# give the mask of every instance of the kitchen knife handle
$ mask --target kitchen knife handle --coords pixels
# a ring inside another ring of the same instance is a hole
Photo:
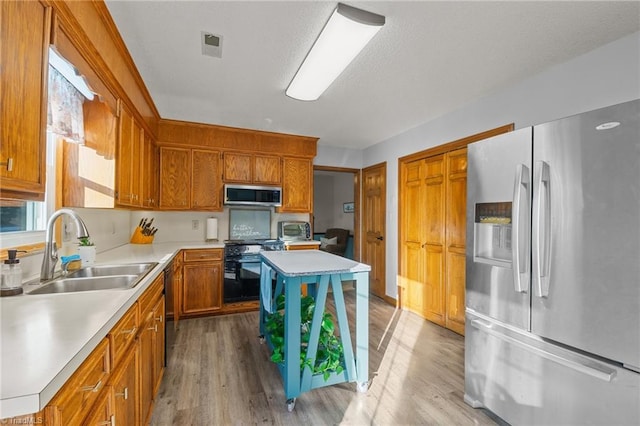
[[[543,161],[536,162],[536,182],[537,192],[534,201],[534,212],[533,225],[534,231],[532,244],[533,248],[533,256],[532,256],[534,275],[534,284],[537,291],[537,296],[541,298],[549,296],[550,250],[551,252],[550,242],[551,220],[550,173],[549,164]]]
[[[529,168],[523,164],[518,164],[516,170],[513,195],[512,224],[512,237],[511,241],[512,251],[512,265],[515,291],[521,293],[527,293],[528,289],[528,266],[526,262],[528,256],[526,247],[529,246],[528,230],[529,216],[530,184],[530,177]],[[524,186],[527,201],[524,210],[525,218],[523,223],[526,225],[522,236],[521,231],[522,210],[521,206],[522,192]],[[523,254],[524,261],[520,258]],[[524,250],[521,248],[524,243]]]

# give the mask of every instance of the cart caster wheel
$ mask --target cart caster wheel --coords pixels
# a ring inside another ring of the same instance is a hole
[[[259,342],[261,345],[265,343],[265,336],[263,335],[258,336],[259,338]]]
[[[361,393],[364,393],[368,391],[368,385],[369,385],[368,381],[364,382],[358,382],[357,385],[357,391]]]
[[[294,410],[296,401],[296,398],[290,398],[292,399],[288,399],[286,403],[287,405],[287,410],[288,412],[292,412]]]

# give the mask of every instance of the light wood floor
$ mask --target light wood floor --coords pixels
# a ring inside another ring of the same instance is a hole
[[[341,384],[313,390],[298,397],[294,412],[287,412],[282,382],[277,368],[269,359],[268,347],[258,341],[258,312],[185,320],[180,321],[177,333],[172,333],[173,323],[169,322],[168,341],[173,340],[167,367],[151,420],[153,425],[338,425],[406,425],[429,424],[446,425],[495,424],[482,410],[474,410],[463,402],[464,338],[408,312],[398,310],[372,295],[370,301],[370,387],[367,393],[357,393],[355,383]],[[354,291],[346,291],[345,297],[350,310],[354,305]]]

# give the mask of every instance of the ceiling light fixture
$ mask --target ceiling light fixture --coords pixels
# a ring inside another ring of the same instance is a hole
[[[339,3],[311,49],[285,92],[287,96],[300,100],[309,101],[316,100],[342,72],[381,28],[385,22],[386,17]]]

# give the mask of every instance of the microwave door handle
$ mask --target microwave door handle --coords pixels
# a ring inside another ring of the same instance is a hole
[[[529,221],[530,177],[529,168],[523,164],[518,164],[516,168],[513,196],[512,225],[512,265],[515,291],[521,293],[527,293],[528,289],[528,265],[527,265],[529,241],[529,233],[527,232]],[[521,204],[523,186],[525,190],[526,200],[524,208]],[[524,225],[524,231],[521,235],[522,225]],[[527,286],[523,286],[523,281]]]

